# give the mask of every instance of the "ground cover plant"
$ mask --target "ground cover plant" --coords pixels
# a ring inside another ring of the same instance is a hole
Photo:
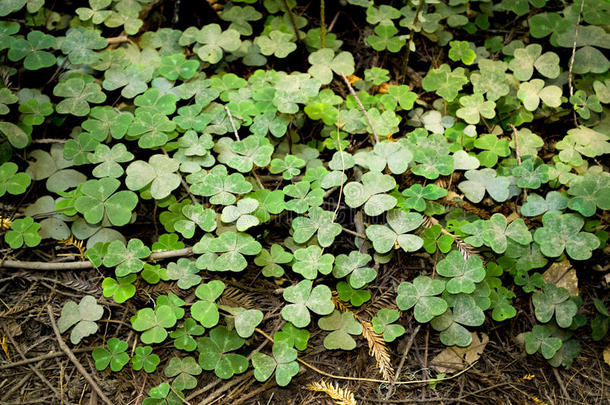
[[[3,403],[209,404],[333,402],[343,404],[422,401],[449,403],[604,403],[610,397],[603,386],[610,373],[607,242],[610,183],[606,155],[610,154],[610,29],[610,0],[547,1],[373,0],[235,0],[231,1],[97,0],[79,1],[7,0],[0,2],[0,131],[1,327]]]

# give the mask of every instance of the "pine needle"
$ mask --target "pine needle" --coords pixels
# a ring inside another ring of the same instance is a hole
[[[337,405],[357,405],[354,395],[349,389],[343,389],[339,387],[336,383],[328,383],[323,379],[318,382],[314,382],[307,385],[306,388],[311,391],[321,392],[325,393],[333,399]]]
[[[392,381],[394,377],[394,370],[391,365],[391,358],[385,341],[382,335],[376,333],[370,323],[366,321],[360,321],[363,328],[362,334],[369,346],[369,355],[371,355],[375,358],[378,368],[384,379]]]

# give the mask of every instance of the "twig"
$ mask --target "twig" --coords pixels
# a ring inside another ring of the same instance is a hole
[[[288,12],[296,37],[298,42],[301,42],[301,39],[296,19],[293,12],[291,7],[289,5],[287,0],[284,0],[284,4]]]
[[[566,398],[570,401],[571,401],[571,399],[566,387],[561,377],[560,376],[558,371],[557,368],[553,367],[553,372],[556,379],[559,384],[560,387],[562,392]]]
[[[296,360],[308,368],[324,376],[335,379],[343,380],[367,382],[386,384],[392,383],[392,381],[386,380],[367,378],[343,376],[334,375],[321,370],[305,361],[297,357]],[[454,379],[471,369],[478,361],[474,361],[470,366],[455,374],[449,377],[437,378],[421,380],[399,381],[394,382],[395,385],[422,384],[427,384],[431,382],[439,382]],[[274,341],[270,336],[259,328],[255,328],[255,332],[259,333],[272,342]]]
[[[67,141],[67,139],[66,139],[47,138],[43,139],[34,139],[33,138],[32,143],[42,144],[55,143],[66,143]]]
[[[89,261],[81,262],[34,262],[10,260],[4,260],[4,262],[0,263],[0,268],[13,268],[46,271],[53,271],[87,269],[93,268],[93,264]],[[188,247],[182,249],[169,251],[157,252],[153,252],[147,259],[151,261],[157,261],[171,258],[191,256],[192,252],[192,247]]]
[[[521,159],[521,158],[518,140],[518,132],[516,128],[513,124],[509,123],[509,126],[512,128],[514,136],[514,140],[516,156],[517,161],[520,166],[522,162]]]
[[[350,92],[354,97],[356,101],[368,122],[371,128],[374,138],[375,143],[379,143],[379,138],[376,132],[373,124],[371,119],[363,105],[352,86],[347,78],[344,74],[341,74],[342,77]]]
[[[580,10],[578,16],[575,27],[574,38],[572,49],[572,52],[569,64],[568,81],[570,96],[574,95],[572,80],[572,72],[575,55],[576,48],[578,35],[580,21],[584,6],[584,0],[581,0]]]
[[[51,307],[47,306],[46,308],[51,324],[53,330],[57,339],[58,343],[60,347],[75,366],[81,374],[87,381],[91,387],[103,402],[108,405],[113,405],[113,403],[109,400],[75,356],[63,340],[56,324],[54,316]]]
[[[333,214],[333,223],[336,218],[337,213],[339,209],[343,192],[343,186],[344,182],[343,179],[345,176],[345,163],[344,158],[343,151],[341,147],[341,142],[339,134],[340,133],[339,129],[339,125],[337,123],[337,147],[339,151],[341,157],[342,169],[342,181],[339,188],[339,195],[336,207]],[[338,117],[340,113],[340,107],[337,107],[338,113]]]
[[[395,380],[400,377],[400,374],[404,365],[406,358],[415,339],[415,338],[421,327],[419,324],[412,333],[406,345],[395,375]],[[385,398],[385,400],[389,399],[392,396],[395,382],[392,381],[389,386]]]
[[[119,35],[119,36],[107,38],[106,39],[108,43],[108,45],[116,44],[130,41],[127,35]]]
[[[252,377],[254,371],[250,371],[236,378],[230,380],[222,386],[210,394],[208,394],[204,400],[199,403],[199,405],[208,405],[215,401],[222,393],[230,388],[235,385],[242,382],[242,381]]]
[[[27,358],[23,360],[14,362],[8,364],[0,365],[0,370],[7,369],[24,365],[61,356],[66,354],[63,352],[51,352],[46,354],[31,358]],[[82,348],[73,350],[73,353],[89,352],[95,348]]]
[[[325,22],[325,2],[324,0],[320,0],[320,32],[321,48],[325,48],[325,35],[326,31]]]
[[[224,106],[223,106],[229,118],[234,134],[237,141],[241,141],[240,140],[237,129],[234,122],[233,117],[229,109],[225,104]]]
[[[353,231],[347,228],[342,226],[342,230],[347,233],[362,239],[366,239],[366,236],[362,234],[355,231]]]

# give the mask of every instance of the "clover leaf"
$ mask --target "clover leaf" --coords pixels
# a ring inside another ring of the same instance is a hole
[[[377,172],[368,172],[362,176],[362,183],[356,182],[347,183],[344,189],[345,201],[348,206],[352,208],[356,208],[364,204],[364,210],[367,215],[376,216],[391,209],[396,205],[396,201],[395,197],[383,193],[395,188],[396,183],[393,177]]]
[[[528,194],[526,202],[521,206],[521,215],[529,217],[533,217],[541,215],[547,212],[556,212],[560,213],[568,207],[568,197],[563,193],[556,191],[548,192],[544,198],[536,194]],[[586,202],[582,206],[587,206]],[[578,210],[581,214],[585,214],[579,210]],[[586,201],[587,197],[583,196]],[[590,212],[588,207],[586,210]]]
[[[361,288],[373,280],[374,280],[378,273],[373,269],[367,266],[371,259],[370,255],[361,253],[358,251],[353,251],[348,254],[350,255],[341,254],[337,256],[335,265],[333,271],[333,276],[337,278],[348,276],[348,283],[355,289]]]
[[[67,55],[70,62],[75,65],[82,64],[91,64],[96,62],[99,58],[98,54],[93,51],[107,47],[107,40],[101,36],[99,31],[80,28],[73,28],[67,31],[66,36],[61,43],[60,48],[63,53]]]
[[[400,310],[405,311],[414,307],[414,316],[417,321],[421,323],[425,323],[442,314],[447,310],[447,302],[442,298],[436,296],[441,294],[445,288],[445,281],[431,278],[426,276],[418,276],[412,282],[403,282],[398,286],[397,291],[396,304]]]
[[[400,317],[400,313],[396,310],[383,308],[378,311],[376,316],[372,318],[371,322],[375,333],[382,334],[385,341],[388,342],[393,342],[397,338],[401,336],[406,332],[402,325],[394,324]]]
[[[196,350],[197,344],[193,336],[199,336],[204,334],[205,328],[197,323],[194,319],[190,318],[186,318],[182,326],[181,326],[170,333],[170,337],[174,339],[174,345],[177,349],[186,351],[190,352]]]
[[[406,39],[401,36],[394,36],[398,33],[398,29],[392,24],[383,23],[376,26],[374,29],[375,34],[367,36],[366,41],[371,47],[377,51],[382,51],[386,49],[390,52],[397,53],[406,43]]]
[[[97,144],[94,152],[87,155],[90,163],[99,164],[93,169],[92,174],[96,177],[100,178],[105,177],[118,178],[125,172],[119,163],[129,162],[135,158],[133,154],[129,152],[123,143],[113,144],[112,149],[104,144]]]
[[[322,254],[322,250],[318,245],[313,245],[306,248],[296,250],[294,253],[294,258],[295,260],[292,266],[293,271],[300,274],[306,279],[315,280],[318,274],[318,272],[322,274],[328,274],[332,271],[333,267],[334,256],[331,254]]]
[[[201,374],[202,369],[193,357],[187,356],[189,357],[181,358],[175,357],[171,358],[164,370],[165,377],[175,377],[172,383],[173,388],[179,391],[186,389],[194,389],[197,385],[197,380],[194,376]]]
[[[470,333],[464,326],[478,326],[482,325],[485,319],[484,312],[477,306],[473,296],[461,294],[455,297],[452,309],[448,309],[445,313],[435,318],[431,322],[431,326],[436,330],[441,332],[439,336],[441,342],[447,346],[451,346],[456,345],[460,347],[467,347],[472,341],[472,337]]]
[[[261,53],[266,56],[274,55],[279,58],[285,58],[297,48],[297,45],[291,41],[293,35],[288,33],[282,32],[277,30],[273,30],[266,35],[262,35],[255,38],[254,43],[256,45],[260,48]]]
[[[492,167],[496,165],[498,161],[498,157],[506,157],[510,155],[509,142],[505,139],[498,138],[496,134],[487,134],[475,139],[474,146],[479,149],[483,149],[485,151],[480,152],[477,157],[482,165],[488,167]]]
[[[501,97],[508,94],[510,89],[506,76],[507,64],[502,61],[495,61],[487,59],[482,59],[478,61],[479,71],[471,74],[470,78],[475,92],[478,93],[485,94],[487,99],[491,101],[495,101]]]
[[[440,96],[449,102],[453,101],[457,96],[458,92],[462,89],[463,85],[468,84],[468,79],[466,78],[464,68],[459,67],[452,71],[448,64],[442,64],[439,68],[430,70],[426,76],[422,81],[422,87],[427,91],[434,91]]]
[[[526,47],[514,51],[514,59],[510,61],[508,67],[514,72],[514,76],[519,80],[524,82],[530,79],[534,71],[534,67],[544,76],[550,78],[557,78],[560,72],[559,63],[559,56],[553,52],[547,52],[541,55],[542,51],[542,46],[538,44],[531,44]]]
[[[442,226],[438,225],[434,225],[424,230],[423,239],[424,240],[423,247],[428,253],[433,254],[437,251],[437,247],[443,253],[447,253],[450,251],[453,244],[455,240],[452,235],[446,234],[442,234]]]
[[[161,65],[158,73],[170,80],[177,80],[179,77],[184,80],[190,79],[196,75],[199,62],[193,59],[187,60],[184,54],[176,54],[164,56],[161,60]]]
[[[296,361],[297,355],[297,351],[288,343],[282,340],[278,341],[276,340],[273,345],[272,349],[273,357],[264,354],[259,352],[254,353],[252,357],[252,363],[254,367],[254,375],[257,380],[263,382],[270,378],[275,370],[276,381],[279,386],[287,386],[291,380],[299,372],[299,366]]]
[[[120,226],[127,224],[131,219],[132,212],[138,202],[138,198],[136,194],[130,191],[125,190],[115,193],[121,183],[117,180],[113,178],[103,178],[99,180],[90,180],[82,184],[81,189],[82,195],[75,200],[74,206],[77,211],[83,214],[86,221],[92,224],[99,223],[105,216],[113,225]]]
[[[112,67],[105,72],[104,79],[102,85],[105,90],[113,91],[122,88],[121,93],[123,97],[131,99],[147,90],[148,84],[147,84],[152,78],[153,71],[152,66],[129,65],[125,67]]]
[[[582,215],[586,217],[594,215],[597,207],[603,210],[610,210],[610,177],[603,173],[596,173],[587,172],[583,176],[579,176],[571,182],[567,193],[572,196],[568,203],[568,207],[578,212]]]
[[[572,258],[576,260],[588,260],[592,255],[592,250],[596,249],[600,245],[600,241],[595,235],[585,232],[580,232],[584,224],[584,220],[579,216],[575,214],[561,214],[553,212],[548,212],[542,218],[543,226],[535,231],[534,236],[534,240],[538,243],[543,254],[549,257],[559,257],[565,249],[567,254]]]
[[[218,306],[215,301],[219,298],[225,288],[225,284],[219,280],[213,280],[207,283],[202,284],[196,289],[195,294],[199,299],[191,306],[191,314],[193,318],[201,323],[205,328],[210,328],[216,325],[219,320]]]
[[[423,240],[418,236],[407,233],[421,226],[424,217],[417,213],[406,212],[400,209],[393,209],[387,213],[387,225],[370,225],[366,230],[367,237],[373,242],[373,246],[377,252],[382,254],[390,251],[396,244],[402,248],[405,252],[411,252],[419,250],[423,245]]]
[[[405,172],[413,158],[413,153],[403,143],[383,141],[375,144],[372,152],[357,153],[354,158],[357,164],[368,168],[372,171],[381,172],[385,169],[386,165],[393,174],[401,174]],[[333,169],[336,170],[341,169],[341,167]],[[348,164],[345,169],[350,168]],[[363,182],[365,181],[363,175]]]
[[[300,169],[305,166],[306,163],[305,160],[299,158],[293,155],[288,154],[282,159],[274,159],[271,161],[271,165],[269,169],[270,173],[275,174],[282,173],[282,177],[287,180],[289,180],[296,176],[300,175]]]
[[[465,172],[466,181],[459,183],[458,187],[470,201],[477,203],[481,201],[487,191],[492,198],[498,202],[506,201],[511,196],[510,183],[509,177],[497,176],[495,169],[485,168],[478,170],[469,170]]]
[[[332,331],[325,338],[323,342],[325,348],[332,350],[338,349],[347,350],[353,350],[356,346],[356,341],[349,335],[358,335],[362,334],[363,327],[354,317],[354,315],[350,312],[341,312],[335,309],[331,314],[319,319],[318,326],[322,329]]]
[[[135,353],[132,358],[132,366],[133,370],[138,371],[144,369],[148,373],[153,373],[160,362],[160,358],[157,354],[153,354],[152,351],[153,350],[151,346],[139,346],[135,348]]]
[[[254,259],[254,263],[258,266],[263,267],[262,274],[266,277],[281,277],[284,273],[284,271],[280,264],[286,264],[292,262],[293,256],[290,252],[286,252],[282,246],[274,243],[269,250],[263,249],[258,256]]]
[[[109,278],[104,278],[102,283],[103,291],[103,295],[106,297],[112,297],[116,303],[122,303],[134,296],[136,291],[136,287],[132,284],[136,279],[136,274],[130,274],[125,277],[117,277],[117,279]]]
[[[550,167],[545,164],[540,164],[536,165],[535,159],[531,156],[524,158],[521,164],[512,170],[512,175],[517,178],[517,186],[523,188],[530,188],[535,189],[540,188],[541,184],[548,182],[549,178],[549,173]]]
[[[577,90],[569,99],[570,103],[574,106],[574,110],[585,120],[589,119],[591,115],[591,111],[599,113],[603,112],[602,111],[602,107],[598,98],[596,95],[587,96],[587,94],[582,90]]]
[[[191,188],[192,192],[199,195],[210,197],[210,204],[230,205],[236,202],[235,194],[245,194],[252,190],[252,185],[246,181],[243,175],[239,173],[233,173],[228,176],[226,167],[221,165],[217,165],[200,181],[194,182]]]
[[[181,258],[176,262],[168,263],[164,276],[168,280],[177,280],[177,286],[181,289],[187,290],[201,282],[202,278],[199,274],[199,270],[194,261],[186,258]]]
[[[351,285],[344,281],[340,281],[336,286],[337,294],[340,300],[346,302],[350,302],[354,306],[358,307],[371,299],[371,293],[366,289],[354,289]]]
[[[26,173],[22,172],[18,173],[18,166],[12,162],[4,162],[0,167],[0,197],[7,193],[7,192],[12,195],[18,195],[24,193],[31,183],[31,177]]]
[[[518,98],[522,101],[525,108],[529,111],[535,111],[538,107],[541,100],[550,107],[559,107],[561,104],[561,99],[562,91],[559,87],[554,85],[546,86],[543,80],[539,79],[534,79],[528,82],[522,82],[517,93]]]
[[[307,344],[310,334],[306,329],[301,329],[297,328],[291,323],[285,323],[281,330],[275,333],[273,337],[275,342],[286,342],[290,347],[294,347],[299,350],[304,350],[307,348]]]
[[[213,270],[218,271],[230,271],[239,272],[246,268],[247,262],[244,255],[256,255],[260,252],[262,248],[259,242],[255,241],[253,237],[248,234],[240,232],[236,233],[228,231],[223,233],[217,238],[210,241],[209,248],[211,252],[220,253],[219,257],[214,262]]]
[[[96,300],[93,296],[87,295],[81,299],[79,305],[72,301],[66,302],[62,309],[61,315],[57,323],[60,332],[63,333],[75,324],[75,326],[70,335],[70,339],[73,344],[78,344],[83,338],[95,333],[98,329],[98,325],[94,322],[102,318],[103,312],[103,307],[97,304]]]
[[[103,262],[105,267],[112,267],[116,266],[115,273],[117,277],[124,277],[130,274],[139,272],[143,268],[144,263],[141,259],[147,258],[151,253],[150,249],[139,239],[135,238],[129,240],[129,241],[126,247],[123,242],[116,240],[110,243],[108,247],[107,252],[104,256]]]
[[[201,204],[190,204],[182,207],[182,214],[184,215],[184,219],[180,219],[174,223],[174,227],[184,238],[193,238],[196,228],[198,228],[206,232],[211,232],[215,230],[217,225],[216,220],[217,215],[215,211],[209,208],[205,208],[205,210]]]
[[[568,134],[560,141],[556,144],[556,148],[560,150],[559,155],[560,160],[575,166],[579,166],[584,163],[580,154],[591,158],[599,156],[603,154],[610,153],[610,143],[605,135],[592,129],[584,127],[579,127],[568,130]]]
[[[103,141],[110,136],[115,139],[120,139],[124,137],[127,132],[129,127],[133,120],[133,113],[122,111],[120,112],[109,106],[97,106],[92,108],[89,114],[89,118],[83,122],[81,126],[87,131],[93,135],[96,140]],[[116,161],[122,162],[120,159]]]
[[[40,125],[45,121],[45,117],[51,115],[54,111],[53,105],[48,101],[43,101],[35,98],[31,98],[19,105],[19,110],[22,114],[21,118],[23,123],[30,126]],[[0,104],[6,103],[6,100],[2,100]],[[0,106],[0,112],[2,109],[1,104]],[[2,89],[0,89],[0,93],[2,93]],[[8,106],[6,111],[8,112]]]
[[[330,314],[334,309],[334,305],[331,300],[332,294],[329,288],[324,285],[318,285],[313,288],[313,281],[309,280],[303,280],[297,284],[289,287],[284,290],[283,296],[286,301],[292,303],[285,306],[281,312],[283,318],[287,321],[291,322],[295,327],[300,328],[307,326],[311,320],[309,311],[322,315]]]
[[[546,323],[550,321],[554,315],[558,326],[565,328],[570,327],[572,321],[578,310],[576,303],[570,299],[570,292],[564,288],[555,286],[556,285],[547,282],[542,291],[532,294],[532,302],[534,306],[536,318],[542,323]]]
[[[204,370],[213,370],[218,377],[222,379],[229,379],[235,374],[242,374],[248,367],[248,362],[247,358],[241,355],[229,352],[239,349],[244,344],[245,340],[239,337],[235,330],[229,330],[223,326],[218,326],[210,331],[209,337],[198,338],[199,364]]]
[[[92,353],[92,356],[95,362],[95,366],[97,370],[105,370],[109,364],[111,369],[114,373],[120,371],[129,361],[129,355],[125,352],[128,347],[127,342],[121,340],[113,337],[107,341],[107,345],[108,349],[101,347],[95,348]]]
[[[296,243],[303,243],[309,240],[313,235],[317,233],[317,239],[320,246],[327,247],[332,244],[336,236],[340,234],[342,230],[341,225],[334,222],[334,216],[332,212],[326,211],[319,207],[314,207],[309,210],[309,218],[305,217],[297,217],[292,221],[293,237]]]
[[[166,329],[173,327],[176,323],[177,319],[175,314],[171,307],[167,305],[159,305],[154,310],[151,308],[145,308],[138,311],[135,315],[131,317],[131,323],[134,330],[141,332],[143,332],[140,337],[141,341],[146,344],[159,343],[163,342],[166,338],[168,334]]]
[[[492,311],[492,318],[496,321],[503,321],[507,319],[515,317],[518,311],[511,305],[513,297],[515,299],[515,294],[511,291],[505,288],[506,287],[499,286],[496,290],[492,290],[490,294],[491,305]]]
[[[436,184],[429,184],[424,187],[419,184],[415,184],[410,187],[402,191],[402,195],[406,197],[403,202],[404,208],[413,209],[422,212],[426,210],[426,200],[435,200],[447,196],[447,190],[437,186]]]
[[[449,43],[450,49],[448,55],[451,60],[456,61],[461,61],[466,65],[471,65],[475,61],[476,57],[474,50],[470,48],[468,41],[452,41]]]
[[[166,197],[180,185],[180,176],[176,172],[179,166],[178,162],[173,159],[161,154],[157,154],[150,157],[148,163],[140,160],[134,161],[127,167],[126,172],[127,176],[125,182],[128,189],[135,191],[140,190],[149,185],[151,196],[156,199],[162,199]]]
[[[14,220],[10,225],[10,230],[4,235],[6,243],[10,246],[11,249],[17,249],[23,246],[24,244],[28,247],[33,247],[38,245],[42,239],[39,233],[41,225],[35,222],[32,217],[27,216],[27,217]]]
[[[539,351],[545,359],[551,359],[562,346],[562,341],[560,338],[552,336],[552,331],[549,325],[534,325],[532,331],[525,333],[525,346],[527,354],[533,354]]]
[[[53,90],[53,95],[65,98],[56,105],[56,111],[61,114],[70,114],[81,117],[89,114],[90,110],[89,103],[103,103],[106,99],[106,95],[101,90],[98,84],[91,82],[87,82],[81,78],[71,78],[57,84]]]
[[[447,281],[446,287],[447,291],[452,294],[457,294],[461,292],[468,294],[472,293],[475,289],[475,284],[483,280],[485,276],[485,271],[480,257],[473,255],[466,260],[459,251],[454,250],[447,255],[444,259],[438,262],[437,267],[438,274],[451,279]]]
[[[286,196],[293,197],[293,199],[288,200],[285,204],[285,209],[299,213],[305,213],[312,207],[317,207],[323,204],[324,196],[324,191],[320,188],[311,189],[312,187],[310,182],[303,180],[294,184],[290,184],[284,187],[283,191]],[[322,183],[326,180],[325,176]]]
[[[179,41],[179,45],[187,45],[193,42],[193,38],[200,46],[195,47],[194,51],[201,60],[213,64],[217,63],[222,59],[223,51],[228,52],[236,51],[240,47],[241,43],[239,32],[233,29],[228,29],[223,32],[218,24],[209,24],[204,26],[199,31],[194,27],[190,27],[185,30]]]
[[[27,36],[27,39],[19,38],[11,41],[7,57],[12,61],[18,61],[24,58],[23,65],[27,70],[36,70],[52,66],[56,61],[55,55],[43,49],[56,48],[57,44],[57,40],[54,36],[46,34],[40,31],[30,31]]]
[[[222,213],[221,218],[222,222],[228,223],[235,222],[237,230],[241,232],[259,224],[260,223],[259,218],[255,216],[255,212],[259,206],[259,202],[255,199],[251,198],[245,198],[238,201],[236,206],[233,205],[224,207]]]
[[[456,111],[456,115],[461,118],[469,124],[478,124],[481,116],[490,119],[495,117],[495,101],[485,101],[484,96],[479,93],[475,93],[472,95],[466,96],[462,96],[459,100],[462,107]]]
[[[220,16],[222,20],[231,22],[228,28],[238,31],[241,35],[248,36],[253,35],[253,30],[250,21],[256,21],[262,18],[264,16],[251,6],[240,7],[240,6],[233,5],[230,8],[225,6],[225,8]]]
[[[507,248],[507,237],[522,245],[528,245],[532,240],[531,235],[523,220],[519,218],[514,220],[507,227],[507,220],[502,214],[496,213],[489,220],[485,221],[481,234],[482,241],[496,253],[504,253]]]
[[[329,84],[332,80],[333,76],[333,72],[342,75],[348,76],[354,73],[354,60],[352,54],[348,52],[341,52],[336,55],[332,49],[324,48],[310,54],[308,58],[309,63],[312,65],[308,71],[312,76],[320,80],[321,84]]]
[[[185,314],[185,310],[182,307],[186,304],[185,301],[180,298],[176,295],[170,292],[166,295],[159,295],[156,300],[156,307],[165,306],[169,307],[172,311],[177,320],[183,318]]]

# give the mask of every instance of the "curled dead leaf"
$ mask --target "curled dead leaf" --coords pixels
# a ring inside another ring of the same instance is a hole
[[[460,347],[454,346],[446,348],[433,358],[430,363],[430,367],[440,373],[454,372],[462,370],[479,359],[489,341],[488,335],[481,333],[480,334],[473,332],[472,334],[472,343],[466,347]]]
[[[558,287],[566,288],[572,296],[579,296],[578,279],[576,272],[572,267],[570,262],[567,258],[562,261],[554,263],[543,273],[542,277],[546,282],[555,284]]]

